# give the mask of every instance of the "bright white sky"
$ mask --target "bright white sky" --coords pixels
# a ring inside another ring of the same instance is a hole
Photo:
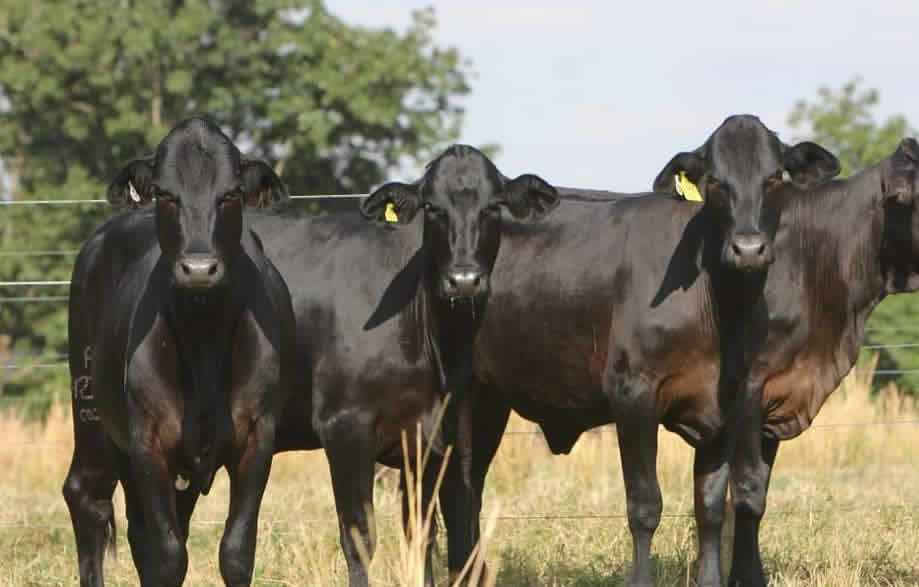
[[[403,29],[410,20],[410,10],[433,4],[439,21],[434,35],[438,44],[455,46],[473,62],[472,94],[464,101],[468,115],[459,142],[477,145],[496,141],[502,148],[495,162],[506,176],[534,171],[552,184],[630,191],[648,191],[655,175],[675,152],[698,147],[726,116],[736,113],[755,113],[788,143],[793,137],[786,120],[797,99],[815,99],[818,86],[839,87],[859,73],[865,86],[881,89],[880,116],[902,113],[915,124],[919,119],[919,1],[913,0],[727,0],[682,2],[594,0],[375,0],[328,0],[330,9],[350,23]]]

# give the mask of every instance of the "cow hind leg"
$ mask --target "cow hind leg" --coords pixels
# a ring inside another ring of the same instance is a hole
[[[641,379],[626,383],[624,394],[629,399],[627,411],[622,411],[622,402],[617,402],[617,410],[621,415],[617,420],[617,432],[627,500],[627,514],[633,542],[633,563],[628,585],[650,587],[652,583],[650,548],[653,535],[659,523],[662,509],[662,499],[656,471],[657,443],[657,424],[649,385]]]
[[[373,517],[373,483],[375,456],[374,425],[371,419],[360,414],[348,413],[334,416],[319,425],[319,433],[327,455],[338,516],[341,542],[349,572],[349,583],[351,587],[364,587],[368,585],[368,571],[364,559],[369,563],[373,556],[375,545],[375,529]]]
[[[230,506],[225,532],[222,538],[220,548],[220,567],[222,576],[226,585],[232,587],[248,586],[251,582],[255,558],[258,514],[270,472],[274,445],[275,427],[270,417],[262,416],[250,433],[248,445],[237,463],[229,468],[230,488]]]
[[[418,508],[419,503],[414,489],[412,495],[416,497],[414,503],[410,503],[410,495],[408,490],[406,472],[403,468],[400,472],[400,490],[402,498],[403,529],[408,540],[413,540],[413,533],[416,528],[423,528],[424,521],[432,501],[437,477],[441,464],[441,460],[432,454],[423,472],[421,482],[421,489],[420,512]],[[426,538],[425,552],[424,586],[433,587],[433,548],[437,533],[436,516],[432,515]],[[414,519],[410,512],[413,507],[415,508]],[[417,472],[417,467],[413,465],[413,471]]]
[[[777,440],[763,438],[761,442],[761,451],[738,451],[737,460],[731,471],[731,489],[735,512],[735,526],[733,554],[729,584],[747,587],[765,587],[767,583],[759,551],[758,535],[761,520],[765,512],[767,491],[770,477],[779,444]]]
[[[112,499],[117,477],[114,467],[98,460],[94,461],[83,454],[82,445],[79,441],[76,445],[70,468],[63,487],[63,493],[70,513],[77,548],[80,582],[81,587],[101,587],[103,583],[103,561],[106,544],[110,544],[114,549],[115,539],[115,522]],[[103,454],[94,450],[96,455]]]

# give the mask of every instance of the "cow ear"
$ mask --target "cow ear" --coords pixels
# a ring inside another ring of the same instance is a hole
[[[361,202],[360,210],[364,218],[378,222],[399,225],[403,225],[411,223],[421,206],[418,184],[407,184],[399,182],[390,182],[380,187]]]
[[[140,208],[152,202],[154,196],[152,187],[153,159],[138,159],[127,164],[116,176],[109,186],[107,192],[107,201],[116,206],[124,205],[136,208]]]
[[[542,218],[556,208],[559,203],[559,197],[556,189],[540,177],[532,174],[523,174],[512,180],[506,181],[503,192],[501,202],[508,210],[514,218],[524,221],[536,221]]]
[[[916,194],[915,183],[917,172],[919,168],[919,144],[914,138],[908,138],[903,140],[890,158],[889,172],[884,180],[883,190],[886,197],[895,198],[899,203],[907,204],[915,198]]]
[[[841,166],[837,157],[822,147],[810,141],[803,141],[786,150],[784,156],[784,166],[790,177],[792,183],[799,188],[808,189],[821,185],[839,174]]]
[[[665,166],[655,179],[652,188],[654,192],[668,193],[678,197],[688,199],[686,192],[681,186],[681,182],[687,180],[695,187],[705,173],[705,160],[696,150],[691,152],[681,152],[675,155]]]
[[[245,205],[256,208],[266,208],[282,206],[288,203],[290,198],[286,186],[268,164],[260,160],[242,159],[241,166],[242,186]]]

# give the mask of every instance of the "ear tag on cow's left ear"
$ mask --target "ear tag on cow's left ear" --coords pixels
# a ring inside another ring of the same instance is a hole
[[[675,177],[676,192],[688,201],[693,201],[702,202],[703,199],[698,189],[694,183],[688,179],[685,171],[681,171]]]
[[[393,223],[398,223],[398,217],[395,210],[394,204],[391,202],[387,202],[386,207],[384,213],[384,218],[386,222]]]

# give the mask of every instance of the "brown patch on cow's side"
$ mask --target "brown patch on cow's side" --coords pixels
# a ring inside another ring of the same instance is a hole
[[[666,428],[678,434],[694,447],[710,439],[724,425],[724,416],[718,400],[718,391],[719,363],[717,356],[709,352],[687,348],[685,352],[675,356],[669,361],[673,366],[658,388],[656,398],[656,409],[659,420]]]

